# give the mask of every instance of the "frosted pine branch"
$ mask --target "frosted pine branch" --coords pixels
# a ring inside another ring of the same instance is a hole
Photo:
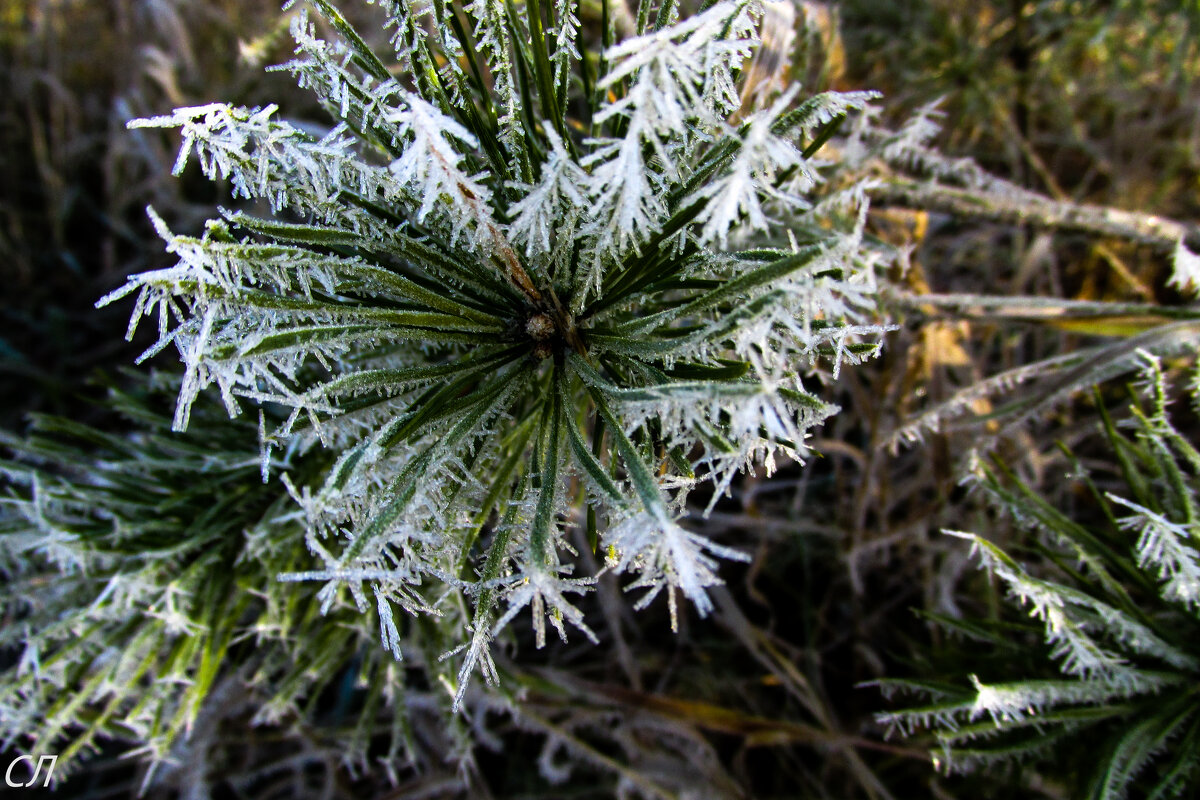
[[[336,36],[321,40],[303,12],[292,23],[297,56],[283,67],[322,101],[328,124],[281,122],[276,110],[211,105],[131,123],[132,127],[176,129],[184,136],[178,170],[196,156],[209,178],[230,180],[236,198],[267,200],[279,219],[227,211],[199,238],[174,234],[155,220],[176,265],[136,276],[102,303],[136,295],[131,322],[154,315],[160,335],[147,356],[175,347],[185,368],[174,426],[183,429],[206,387],[216,385],[231,417],[258,404],[259,473],[269,482],[279,452],[325,461],[320,471],[284,475],[288,495],[267,524],[296,528],[314,565],[278,570],[285,583],[311,582],[322,613],[370,616],[390,661],[402,656],[415,615],[464,640],[453,703],[461,705],[474,670],[493,683],[498,676],[490,651],[528,608],[539,646],[549,626],[596,639],[578,601],[595,578],[576,573],[567,539],[581,483],[611,569],[630,576],[641,609],[665,591],[674,626],[684,599],[704,616],[724,560],[746,560],[743,548],[705,538],[685,527],[687,493],[707,481],[719,499],[740,473],[805,457],[808,433],[836,411],[814,387],[879,349],[878,271],[893,255],[865,240],[866,186],[839,180],[836,196],[822,197],[830,165],[813,158],[843,116],[865,108],[870,92],[802,97],[798,88],[758,92],[763,110],[734,126],[744,69],[757,44],[758,3],[726,0],[694,16],[666,15],[655,28],[609,47],[588,96],[582,95],[579,6],[556,0],[525,20],[497,0],[467,3],[463,43],[435,4],[380,2],[399,68],[384,63],[327,0],[311,0]]]

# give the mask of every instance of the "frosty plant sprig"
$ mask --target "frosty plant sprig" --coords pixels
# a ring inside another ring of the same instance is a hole
[[[1017,478],[1003,465],[978,467],[978,482],[994,502],[1038,535],[1037,549],[1044,555],[1042,569],[1018,559],[980,535],[947,531],[970,541],[982,567],[999,580],[1012,603],[1027,612],[1024,621],[935,619],[971,638],[969,658],[981,669],[966,682],[880,681],[884,689],[914,690],[930,703],[881,715],[879,720],[903,732],[931,728],[938,743],[932,761],[949,772],[1005,761],[1029,763],[1045,759],[1072,779],[1078,797],[1099,800],[1139,797],[1167,798],[1183,795],[1200,767],[1200,551],[1198,535],[1200,453],[1167,413],[1171,394],[1163,365],[1156,356],[1140,351],[1141,391],[1126,422],[1116,425],[1102,408],[1103,432],[1120,473],[1113,490],[1101,488],[1109,477],[1087,470],[1076,455],[1063,446],[1081,490],[1089,496],[1084,520],[1070,516]],[[1033,667],[1012,667],[1022,631],[1045,639],[1047,651],[1030,653]],[[1007,647],[1004,662],[987,664],[981,644]],[[1194,405],[1200,393],[1195,374],[1187,390]]]
[[[460,589],[473,605],[458,692],[476,666],[491,679],[490,639],[526,606],[541,644],[547,619],[564,637],[567,623],[595,638],[573,600],[592,580],[572,573],[564,531],[578,518],[613,570],[633,575],[640,608],[666,588],[674,615],[679,591],[704,615],[721,558],[745,558],[679,524],[688,490],[707,480],[718,498],[738,472],[781,455],[800,459],[807,431],[836,410],[812,394],[805,379],[874,352],[876,254],[863,242],[863,187],[842,185],[818,198],[822,165],[814,158],[844,115],[869,101],[870,93],[817,95],[800,102],[797,87],[739,91],[739,79],[755,51],[760,4],[735,0],[683,18],[673,3],[639,8],[637,35],[614,45],[605,19],[598,52],[582,38],[575,2],[473,0],[464,6],[381,1],[394,51],[387,65],[327,2],[311,3],[337,38],[322,39],[303,9],[293,19],[296,58],[282,67],[319,96],[337,123],[321,135],[279,118],[276,107],[245,109],[216,103],[130,123],[133,128],[177,128],[184,136],[176,173],[194,157],[209,178],[228,180],[235,196],[269,203],[273,219],[226,211],[198,238],[173,234],[154,216],[176,266],[136,276],[101,303],[136,294],[131,330],[143,316],[157,315],[160,336],[148,355],[174,344],[186,368],[174,424],[183,429],[196,393],[215,383],[231,415],[258,403],[265,480],[274,448],[322,444],[340,454],[322,482],[290,487],[321,568],[281,578],[320,581],[326,610],[350,596],[360,609],[377,608],[384,643],[399,659],[402,635],[393,609],[440,615]]]

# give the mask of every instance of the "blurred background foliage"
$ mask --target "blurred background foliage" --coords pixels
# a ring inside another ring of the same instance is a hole
[[[252,727],[253,707],[242,697],[208,720],[213,751],[204,768],[214,796],[604,797],[618,781],[671,796],[751,797],[1072,797],[1072,784],[1045,764],[994,775],[942,777],[930,767],[923,741],[886,740],[873,715],[889,703],[859,683],[886,676],[965,675],[973,650],[951,640],[927,615],[1003,618],[998,587],[975,573],[963,542],[940,535],[942,527],[976,531],[1020,550],[1030,533],[960,486],[964,460],[982,435],[996,432],[992,401],[979,397],[970,419],[898,451],[885,445],[911,417],[991,375],[1141,330],[1145,321],[1126,316],[1081,322],[1050,311],[1037,317],[908,304],[896,309],[901,323],[882,355],[824,390],[843,407],[812,444],[823,457],[744,482],[701,526],[729,529],[756,555],[750,566],[725,564],[717,614],[669,636],[664,603],[633,617],[609,576],[593,600],[617,617],[611,649],[514,642],[502,666],[506,691],[523,697],[522,714],[495,718],[478,740],[473,775],[447,773],[429,756],[423,773],[350,772],[329,749],[325,728],[339,724],[337,686],[311,688],[313,714]],[[66,416],[118,435],[136,427],[103,401],[107,374],[129,363],[142,348],[122,341],[126,308],[92,309],[95,300],[130,274],[166,262],[142,209],[150,203],[180,231],[195,232],[225,194],[189,170],[180,181],[169,176],[176,145],[163,135],[125,130],[126,119],[217,100],[249,105],[278,102],[291,119],[321,121],[321,111],[285,76],[262,69],[288,58],[287,18],[271,0],[0,0],[0,428],[25,436],[35,412]],[[986,169],[1048,196],[1195,221],[1200,218],[1200,3],[1195,0],[846,0],[842,3],[795,0],[800,32],[789,68],[808,90],[878,88],[886,118],[898,123],[934,100],[944,115],[938,144],[946,155],[973,157]],[[1147,245],[895,206],[872,211],[871,233],[911,252],[911,268],[895,282],[912,292],[1043,298],[1183,304],[1186,299],[1167,285],[1170,259]],[[1129,399],[1117,380],[1008,431],[995,448],[1014,476],[1067,514],[1095,514],[1079,483],[1060,479],[1070,466],[1056,440],[1099,475],[1117,472],[1097,430],[1100,406],[1122,415]],[[141,778],[108,746],[63,791],[91,797],[128,795]],[[1180,407],[1174,424],[1195,440],[1194,411]],[[462,731],[439,731],[427,720],[426,749]],[[163,796],[188,793],[186,776],[161,784]],[[373,8],[346,0],[347,16],[371,21]],[[364,669],[351,647],[339,675]],[[421,713],[421,698],[438,687],[417,686],[411,704]],[[268,580],[262,569],[239,574],[238,581]],[[595,9],[585,3],[584,26],[595,25]],[[137,424],[161,426],[148,411]],[[187,502],[207,503],[199,486]]]

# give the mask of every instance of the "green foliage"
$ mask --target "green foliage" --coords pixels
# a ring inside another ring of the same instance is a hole
[[[836,410],[811,392],[802,373],[829,375],[877,350],[876,272],[886,253],[864,241],[865,183],[851,180],[823,198],[816,155],[846,115],[868,103],[873,93],[824,93],[795,104],[798,88],[765,83],[738,92],[745,65],[757,42],[758,5],[728,1],[683,18],[671,5],[640,11],[637,36],[588,54],[570,1],[516,9],[486,0],[458,9],[384,2],[399,68],[397,78],[332,5],[312,3],[338,38],[325,41],[303,11],[292,22],[298,57],[282,67],[315,92],[337,123],[319,137],[275,117],[276,107],[249,109],[212,104],[130,123],[133,128],[178,127],[184,135],[176,172],[195,154],[208,178],[228,179],[236,196],[267,201],[278,219],[229,212],[198,238],[175,235],[152,213],[176,266],[137,275],[100,305],[136,293],[130,332],[144,316],[157,315],[159,338],[146,357],[174,345],[186,367],[173,427],[184,430],[198,392],[215,383],[231,416],[247,401],[285,406],[291,414],[261,432],[264,480],[273,449],[325,446],[336,454],[333,466],[314,483],[286,477],[321,569],[285,572],[283,580],[319,580],[324,611],[348,602],[379,611],[383,643],[399,660],[403,635],[392,616],[394,606],[470,632],[456,687],[459,702],[475,670],[495,681],[489,643],[523,608],[532,611],[539,647],[548,621],[564,639],[567,624],[596,639],[569,596],[590,592],[592,577],[573,577],[562,520],[579,500],[588,503],[588,537],[607,551],[611,570],[634,574],[642,608],[665,589],[674,618],[679,592],[705,615],[720,558],[744,557],[677,524],[689,490],[708,482],[715,503],[738,473],[782,455],[800,460],[808,431]],[[469,620],[445,615],[446,598],[466,594],[476,607]]]
[[[1195,348],[1200,314],[1171,290],[1199,285],[1195,226],[1133,211],[1195,216],[1196,4],[1118,0],[1093,9],[1079,2],[767,3],[700,9],[664,2],[411,2],[297,3],[282,17],[272,2],[16,2],[0,44],[17,90],[0,94],[11,196],[0,202],[9,328],[0,344],[41,387],[11,381],[2,411],[76,407],[67,389],[82,364],[124,363],[96,318],[52,309],[103,292],[87,276],[146,269],[144,203],[178,265],[132,278],[136,317],[159,317],[156,365],[173,349],[185,366],[174,420],[156,390],[111,396],[122,421],[88,411],[97,427],[41,418],[29,437],[10,437],[0,530],[3,611],[0,738],[15,749],[65,752],[71,790],[143,770],[147,791],[274,797],[376,795],[387,782],[395,796],[777,797],[1068,796],[1079,787],[1138,796],[1179,788],[1196,748],[1194,610],[1184,596],[1189,551],[1162,549],[1190,527],[1190,413],[1163,428],[1152,399],[1133,428],[1106,426],[1111,453],[1077,445],[1078,390],[1128,372],[1148,352],[1165,359]],[[876,697],[849,684],[929,659],[939,680],[915,683],[934,707],[887,717],[900,728],[942,720],[939,760],[958,770],[986,760],[999,771],[942,780],[913,746],[870,739]],[[959,582],[967,548],[927,532],[948,525],[988,531],[980,556],[1057,629],[1013,611],[979,622],[953,613],[995,603],[993,582]],[[1033,490],[1049,414],[1082,463],[1070,488]],[[905,322],[880,360],[832,375],[875,350],[882,277]],[[900,609],[918,604],[970,644],[930,649]],[[1007,455],[980,471],[984,491],[957,498],[955,460],[994,447]],[[894,132],[862,93],[805,96],[786,77],[811,90],[831,84],[886,88]],[[121,130],[124,119],[216,97],[246,104],[195,106]],[[1002,519],[985,528],[984,495],[1016,515],[1032,549]],[[791,462],[823,422],[822,457],[801,472]],[[874,447],[892,434],[929,443],[887,456]],[[286,59],[291,22],[296,58],[262,78],[243,68]],[[202,222],[230,187],[235,208]],[[546,623],[572,641],[544,649]],[[128,745],[148,759],[108,761]],[[186,141],[170,181],[176,130]],[[210,384],[234,418],[211,406]]]
[[[4,521],[20,664],[6,676],[5,732],[47,748],[65,740],[64,763],[103,734],[133,739],[156,762],[206,745],[187,740],[219,677],[249,681],[266,703],[260,720],[289,714],[303,720],[376,628],[382,644],[355,668],[371,688],[351,762],[364,757],[381,698],[403,720],[401,659],[414,659],[463,708],[473,673],[500,682],[492,644],[521,612],[532,612],[535,644],[545,645],[547,622],[565,641],[568,625],[598,643],[575,598],[595,588],[569,535],[579,526],[611,572],[633,575],[639,610],[664,593],[677,629],[680,594],[703,616],[713,610],[720,560],[749,557],[681,525],[688,494],[699,487],[716,503],[739,473],[805,455],[808,431],[834,412],[809,386],[878,350],[877,271],[891,253],[865,240],[866,184],[851,177],[824,191],[832,166],[816,159],[847,115],[867,105],[874,93],[825,93],[806,98],[768,75],[746,84],[761,14],[758,3],[732,0],[686,15],[673,5],[641,5],[635,29],[617,44],[606,12],[597,44],[580,35],[577,2],[379,3],[393,52],[384,59],[328,1],[314,0],[291,19],[297,57],[280,68],[313,92],[334,122],[324,128],[281,120],[275,106],[245,108],[215,103],[129,123],[133,129],[178,128],[183,134],[176,175],[194,158],[207,178],[228,183],[236,199],[262,202],[274,215],[226,211],[199,236],[175,235],[153,210],[149,216],[178,264],[133,276],[98,305],[135,295],[129,338],[144,317],[157,317],[158,338],[143,359],[175,347],[185,367],[171,429],[203,436],[172,442],[154,416],[145,432],[122,437],[49,420],[18,449]],[[42,605],[28,587],[57,569],[69,576],[58,604]],[[232,421],[225,432],[200,406],[214,384]],[[247,432],[260,441],[257,460],[240,450]],[[237,420],[249,404],[258,406],[258,427]],[[457,660],[455,681],[432,665]]]
[[[0,738],[32,751],[58,753],[65,772],[107,739],[133,742],[156,764],[204,763],[228,702],[253,709],[256,722],[293,722],[315,716],[322,693],[347,679],[365,688],[357,716],[330,727],[346,764],[364,764],[373,736],[386,735],[391,758],[413,743],[404,736],[403,670],[373,645],[375,621],[354,613],[322,617],[314,590],[274,580],[277,573],[305,568],[312,561],[286,495],[258,480],[258,454],[244,447],[254,426],[229,421],[207,403],[198,409],[188,434],[172,433],[158,393],[112,391],[106,405],[137,432],[125,434],[53,418],[38,418],[28,439],[5,439],[14,456],[0,464],[9,486],[0,520],[0,570],[4,572],[3,612],[12,622],[4,627],[0,645],[20,655],[0,680]]]
[[[974,668],[996,674],[995,683],[971,675],[971,684],[882,681],[884,688],[913,690],[932,698],[932,704],[883,715],[880,720],[905,731],[932,726],[936,731],[935,764],[954,771],[1005,759],[1034,765],[1076,784],[1087,798],[1168,797],[1181,795],[1200,766],[1200,567],[1200,454],[1168,417],[1166,379],[1158,360],[1143,353],[1142,401],[1132,405],[1129,423],[1119,426],[1105,415],[1103,430],[1113,460],[1119,467],[1120,487],[1109,490],[1067,449],[1088,512],[1082,520],[1069,515],[1019,480],[1003,466],[979,466],[978,482],[995,504],[1034,534],[1041,559],[1020,561],[983,537],[966,533],[985,568],[1002,581],[1013,603],[1029,612],[1018,626],[1000,619],[940,621],[974,641],[995,644],[1028,641],[1040,628],[1059,673],[1020,675],[1020,658],[1010,649]],[[1200,395],[1200,385],[1189,389],[1194,402]]]

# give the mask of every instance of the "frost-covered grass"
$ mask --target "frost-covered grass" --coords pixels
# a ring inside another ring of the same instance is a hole
[[[1197,338],[1186,282],[1195,116],[1191,9],[1124,0],[1082,17],[1067,3],[959,5],[933,0],[879,4],[771,3],[731,27],[750,6],[640,8],[611,2],[535,3],[416,4],[398,27],[380,25],[400,4],[343,3],[363,41],[302,3],[113,2],[24,1],[3,6],[15,91],[0,94],[6,185],[22,188],[0,201],[7,292],[3,359],[33,379],[5,387],[9,419],[26,407],[67,409],[96,427],[43,419],[29,437],[7,437],[3,519],[5,638],[0,714],[15,749],[63,747],[74,764],[64,791],[113,779],[128,791],[350,796],[392,791],[402,796],[1056,796],[1109,708],[1155,702],[1153,671],[1186,670],[1149,652],[1141,628],[1110,637],[1097,605],[1046,588],[1070,582],[1019,547],[1029,535],[954,488],[971,453],[994,451],[1073,520],[1094,522],[1050,441],[1081,442],[1095,412],[1078,390],[1126,374],[1148,348],[1172,375]],[[920,739],[882,741],[878,693],[851,685],[882,676],[919,675],[930,658],[978,714],[958,729],[1040,731],[1062,716],[1059,763],[1028,757],[950,778],[931,770]],[[906,612],[916,607],[965,627],[999,601],[974,575],[968,544],[936,531],[976,530],[1014,560],[994,563],[1058,629],[1063,661],[1044,660],[1042,620],[985,636],[998,655],[984,666]],[[1081,454],[1146,552],[1147,571],[1178,596],[1190,586],[1179,521],[1111,480],[1113,456],[1089,447]],[[93,364],[127,364],[114,335],[131,306],[148,317],[134,335],[179,403],[140,388],[102,400],[125,421],[75,400],[69,389]],[[103,315],[74,310],[148,264]],[[880,357],[840,370],[877,346],[881,307],[898,323]],[[888,105],[857,92],[822,94],[826,84],[884,89]],[[1136,662],[1134,677],[1117,686],[1104,677]],[[1134,593],[1154,616],[1155,592]],[[1094,669],[1063,677],[1055,663]],[[457,24],[429,24],[450,8]]]
[[[982,568],[999,581],[1011,605],[1025,612],[1025,622],[1007,624],[999,618],[942,621],[984,654],[998,643],[1021,642],[1023,631],[1036,630],[1047,645],[1046,659],[1032,675],[1016,664],[959,654],[965,668],[985,669],[997,677],[982,680],[973,673],[970,690],[952,683],[883,681],[885,690],[908,689],[931,699],[931,704],[883,714],[880,721],[904,732],[932,728],[938,738],[933,763],[949,772],[997,762],[1053,760],[1059,773],[1072,776],[1079,798],[1178,797],[1193,785],[1200,762],[1200,702],[1195,693],[1200,666],[1196,610],[1200,600],[1200,548],[1196,547],[1197,489],[1200,457],[1192,440],[1175,427],[1167,413],[1170,393],[1160,360],[1143,353],[1143,396],[1133,408],[1127,435],[1106,417],[1104,433],[1121,475],[1120,488],[1103,489],[1073,453],[1074,479],[1095,505],[1095,523],[1071,518],[1009,473],[980,466],[977,480],[993,502],[1034,533],[1044,565],[1025,564],[980,534],[950,533],[969,540]],[[1187,391],[1194,403],[1199,391],[1194,381]],[[1052,661],[1059,675],[1046,674]]]

